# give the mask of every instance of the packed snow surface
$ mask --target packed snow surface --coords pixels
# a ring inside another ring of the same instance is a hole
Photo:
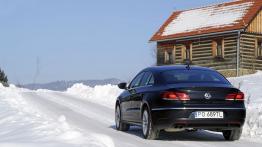
[[[142,138],[140,128],[134,127],[128,132],[119,132],[114,129],[114,105],[116,97],[123,91],[114,85],[109,85],[97,86],[93,88],[80,84],[74,85],[65,92],[59,92],[47,90],[38,90],[34,91],[18,88],[12,85],[8,88],[0,85],[0,147],[56,147],[121,147],[150,146],[154,147],[159,146],[164,146],[168,147],[175,146],[216,146],[216,147],[228,145],[237,147],[250,145],[255,146],[261,146],[262,132],[262,71],[252,75],[229,79],[234,85],[242,90],[246,94],[247,118],[244,128],[242,137],[239,141],[233,142],[225,142],[221,134],[207,131],[170,133],[164,133],[160,140],[152,141],[147,141]]]
[[[184,33],[194,31],[199,31],[204,30],[208,28],[219,28],[233,25],[239,21],[242,20],[243,16],[247,13],[247,11],[253,4],[253,2],[246,2],[244,3],[226,6],[212,6],[201,8],[189,10],[181,12],[178,16],[171,21],[164,30],[162,36],[166,36],[180,33]]]

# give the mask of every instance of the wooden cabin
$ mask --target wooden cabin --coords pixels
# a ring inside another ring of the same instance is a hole
[[[173,64],[184,64],[188,59],[192,65],[198,65],[212,68],[217,70],[228,77],[237,76],[254,73],[257,70],[262,70],[262,0],[239,0],[230,2],[188,10],[174,12],[155,34],[150,41],[156,42],[157,46],[157,63],[159,66]]]

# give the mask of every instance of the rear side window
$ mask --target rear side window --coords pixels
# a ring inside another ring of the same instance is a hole
[[[149,84],[150,80],[152,76],[152,73],[150,72],[146,72],[144,75],[144,76],[141,82],[141,86],[151,85],[153,84]]]
[[[132,82],[130,84],[129,88],[132,88],[139,87],[144,74],[144,72],[139,74],[132,80]]]
[[[180,69],[178,70],[174,70],[166,71],[161,74],[163,79],[164,79],[165,83],[173,84],[178,83],[215,83],[230,84],[222,75],[214,71],[200,70],[196,70],[190,69],[192,70],[187,70]]]
[[[148,82],[148,85],[154,85],[154,77],[152,73],[151,76]]]

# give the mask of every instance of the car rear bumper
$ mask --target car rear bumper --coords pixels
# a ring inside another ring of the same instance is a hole
[[[180,108],[158,108],[152,109],[151,113],[152,117],[152,121],[154,125],[157,129],[162,129],[175,128],[179,129],[184,128],[208,129],[216,129],[223,130],[242,127],[244,123],[246,115],[246,111],[245,108],[190,108],[182,107]],[[192,118],[192,113],[199,111],[223,111],[224,115],[224,119],[200,119]]]

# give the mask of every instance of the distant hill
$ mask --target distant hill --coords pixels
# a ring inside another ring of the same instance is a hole
[[[116,85],[121,82],[121,80],[113,78],[109,79],[99,80],[84,80],[66,81],[58,81],[47,83],[41,84],[35,83],[37,84],[30,84],[22,85],[21,87],[33,90],[41,89],[45,89],[57,91],[64,91],[73,86],[74,84],[79,83],[83,83],[83,84],[88,86],[93,87],[97,85],[104,85],[109,84]]]

